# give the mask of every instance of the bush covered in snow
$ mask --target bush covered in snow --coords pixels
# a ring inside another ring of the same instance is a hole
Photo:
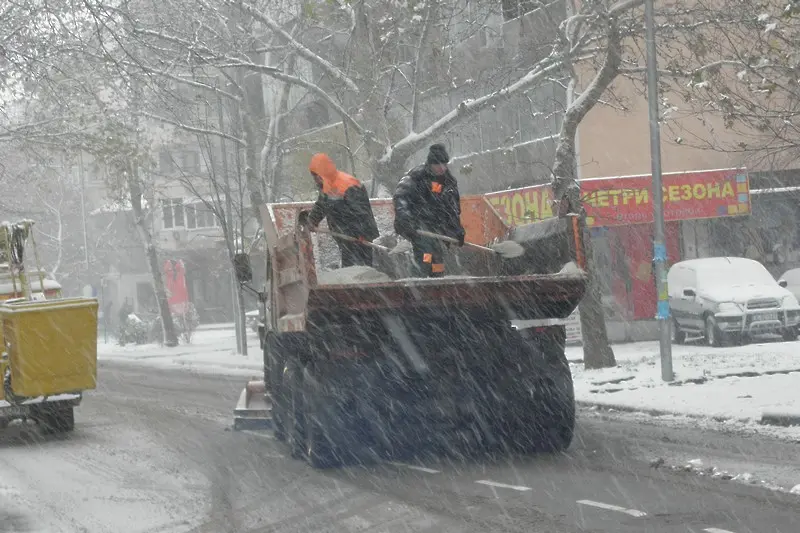
[[[143,321],[136,315],[131,312],[120,325],[118,339],[118,343],[122,346],[131,343],[139,345],[147,343],[148,339],[149,327],[147,323]]]
[[[195,331],[200,324],[199,315],[193,303],[189,301],[185,306],[182,312],[172,314],[174,323],[178,334],[183,342],[187,344],[191,343],[192,337]]]

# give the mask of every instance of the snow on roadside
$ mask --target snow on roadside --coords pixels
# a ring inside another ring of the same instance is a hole
[[[618,366],[610,369],[585,370],[581,361],[583,353],[581,347],[568,347],[567,352],[575,382],[576,397],[579,401],[638,409],[730,420],[727,424],[752,427],[760,418],[763,410],[800,412],[800,397],[795,393],[800,387],[800,342],[768,342],[728,348],[712,348],[700,346],[673,345],[673,363],[676,379],[671,385],[661,380],[658,342],[641,342],[614,345]],[[98,353],[100,361],[115,361],[157,368],[180,368],[200,373],[260,378],[264,367],[256,333],[248,330],[248,356],[236,355],[233,328],[200,330],[196,332],[192,344],[169,349],[154,344],[121,346],[99,342]],[[773,432],[793,435],[800,439],[800,428],[773,428],[758,425],[759,433]],[[756,375],[765,372],[773,375]]]
[[[647,410],[656,410],[682,414],[753,421],[759,420],[763,410],[800,412],[800,398],[792,392],[800,388],[800,345],[796,342],[767,342],[727,348],[714,348],[702,346],[675,345],[672,350],[675,381],[669,384],[661,380],[659,348],[657,341],[614,345],[618,366],[610,369],[585,370],[581,361],[582,348],[567,348],[575,383],[576,399],[581,401]]]
[[[172,369],[180,368],[200,373],[229,375],[248,377],[259,377],[263,371],[263,358],[260,348],[257,334],[248,329],[247,333],[248,347],[248,356],[236,354],[235,330],[226,328],[200,330],[196,331],[190,344],[182,344],[174,348],[169,348],[153,344],[119,346],[111,338],[108,344],[98,340],[98,360],[103,361],[110,361],[134,364],[147,367]]]

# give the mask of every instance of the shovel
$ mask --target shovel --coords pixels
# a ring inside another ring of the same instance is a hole
[[[488,247],[466,242],[465,241],[464,246],[470,248],[498,255],[506,259],[519,257],[525,253],[524,248],[519,244],[513,241],[504,241],[499,243],[493,244]],[[454,238],[422,230],[417,230],[416,233],[422,236],[436,239],[454,244],[459,244],[458,240]],[[411,247],[409,242],[406,246],[404,242],[391,250],[390,254],[393,255],[404,252]]]
[[[357,243],[368,246],[386,253],[389,253],[391,250],[387,247],[370,242],[371,241],[360,240],[356,238],[321,228],[316,228],[314,231],[318,233],[326,233],[334,237],[344,240]]]

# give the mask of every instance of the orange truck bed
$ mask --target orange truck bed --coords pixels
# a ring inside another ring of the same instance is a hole
[[[528,271],[538,247],[557,259],[558,268],[571,259],[580,258],[582,247],[578,232],[571,231],[577,219],[556,219],[540,222],[533,241],[537,246],[520,259],[503,260],[479,251],[464,249],[454,251],[467,275],[428,279],[401,277],[390,270],[385,281],[324,284],[318,282],[317,270],[326,266],[318,259],[325,238],[334,255],[338,252],[328,236],[313,234],[296,225],[299,213],[312,207],[313,203],[264,204],[261,213],[271,259],[271,288],[270,295],[272,329],[277,332],[305,331],[315,315],[327,322],[345,319],[345,315],[384,310],[439,313],[457,310],[462,313],[501,314],[511,320],[566,319],[578,304],[585,290],[586,278],[581,270],[570,273]],[[466,230],[466,241],[481,245],[513,236],[515,228],[509,228],[483,196],[464,196],[462,200],[462,223]],[[393,233],[393,213],[391,199],[371,200],[382,235]],[[548,252],[548,244],[560,253]]]

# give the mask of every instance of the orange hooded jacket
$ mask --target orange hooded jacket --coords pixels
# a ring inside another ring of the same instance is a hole
[[[366,189],[360,181],[349,174],[339,171],[335,164],[327,154],[317,153],[312,157],[309,167],[309,171],[321,177],[322,187],[318,199],[309,215],[309,222],[316,227],[323,219],[327,217],[328,225],[332,231],[358,238],[363,238],[370,241],[378,237],[379,233],[369,201],[369,197]]]

